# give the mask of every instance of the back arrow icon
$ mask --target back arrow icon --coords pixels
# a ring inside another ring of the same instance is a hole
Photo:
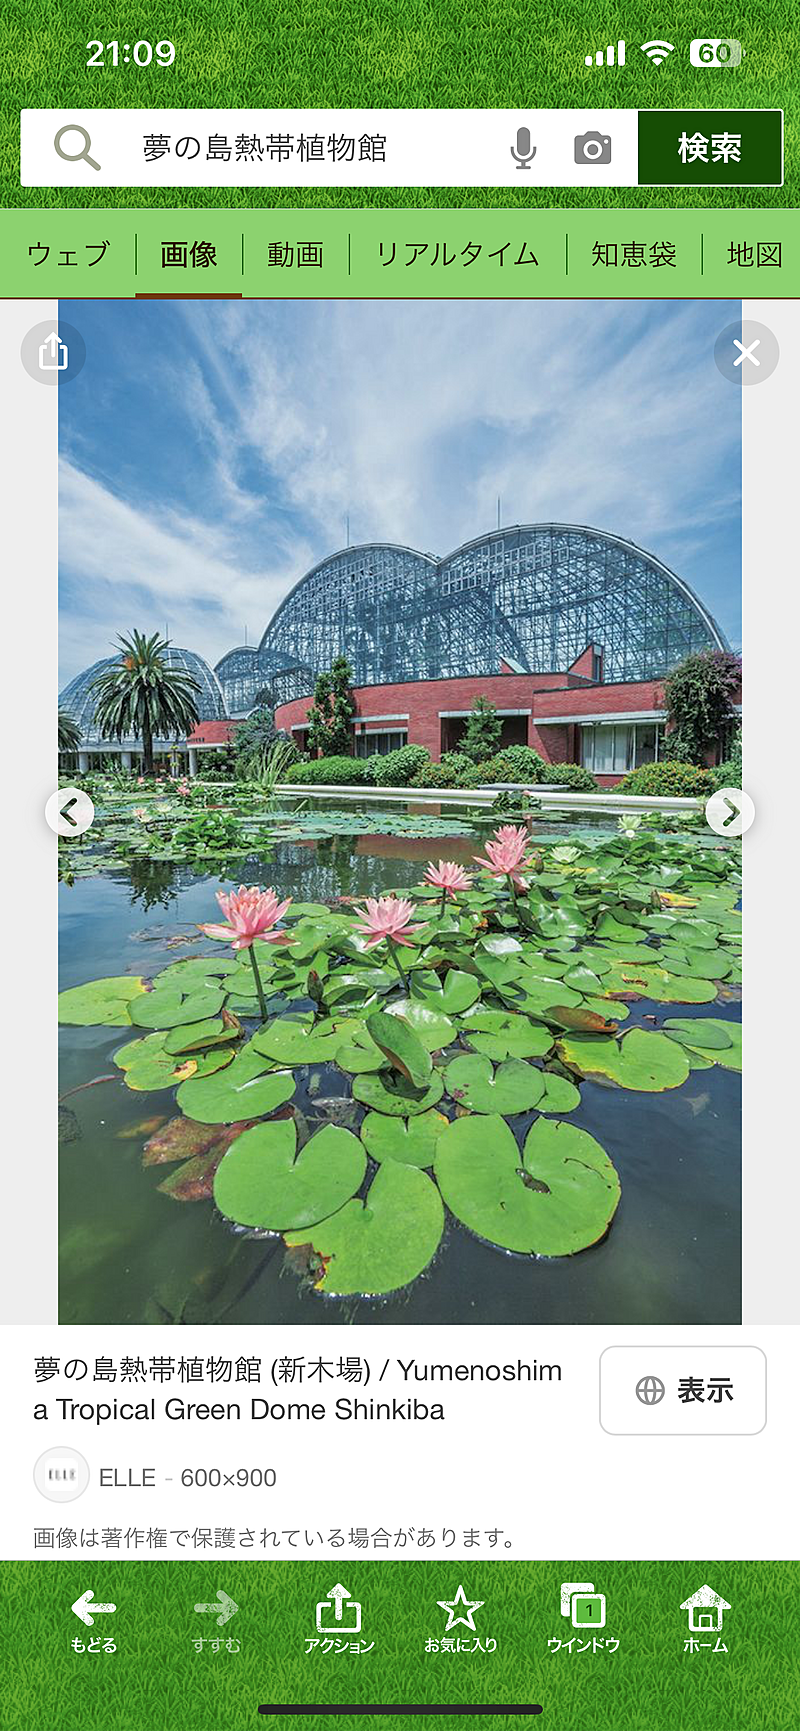
[[[217,1626],[221,1627],[237,1613],[238,1607],[229,1595],[220,1588],[217,1592],[217,1602],[195,1604],[194,1609],[196,1613],[222,1613],[217,1616]]]
[[[93,1603],[93,1590],[87,1590],[73,1603],[71,1610],[89,1627],[93,1626],[94,1615],[99,1613],[108,1614],[116,1611],[116,1605],[111,1603]]]
[[[77,798],[74,796],[64,804],[60,809],[60,816],[74,827],[77,827],[77,821],[70,814],[74,806],[78,803]]]

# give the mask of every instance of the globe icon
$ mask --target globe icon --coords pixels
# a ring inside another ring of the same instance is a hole
[[[636,1397],[642,1404],[651,1405],[659,1404],[666,1394],[665,1386],[661,1379],[651,1374],[641,1377],[636,1386]]]

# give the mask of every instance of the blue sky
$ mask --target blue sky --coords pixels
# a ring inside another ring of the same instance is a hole
[[[563,520],[612,530],[653,552],[693,585],[738,648],[741,612],[741,399],[712,361],[715,336],[740,313],[736,302],[308,302],[91,302],[61,302],[61,315],[80,330],[88,346],[84,371],[60,393],[60,685],[109,650],[119,629],[161,630],[214,663],[232,646],[257,640],[279,601],[310,565],[345,543],[348,513],[351,542],[388,539],[442,555],[495,525],[499,494],[503,524]]]

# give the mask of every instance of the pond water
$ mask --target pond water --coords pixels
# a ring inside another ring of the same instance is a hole
[[[297,1276],[278,1237],[252,1239],[233,1231],[209,1202],[178,1203],[157,1189],[174,1167],[142,1167],[143,1142],[175,1110],[169,1092],[133,1093],[113,1065],[113,1055],[131,1035],[130,1029],[63,1026],[60,1031],[60,1091],[68,1110],[60,1153],[60,1321],[74,1323],[427,1323],[736,1324],[740,1319],[740,1077],[718,1065],[692,1073],[680,1089],[642,1094],[585,1081],[570,1121],[598,1138],[619,1172],[623,1197],[606,1238],[578,1255],[553,1260],[516,1256],[484,1243],[448,1215],[444,1238],[431,1266],[411,1287],[384,1300],[324,1298]],[[277,843],[266,857],[237,858],[223,874],[152,862],[60,886],[60,968],[62,989],[105,975],[152,974],[176,959],[207,953],[207,941],[175,947],[176,936],[196,937],[196,924],[216,917],[215,890],[246,882],[268,883],[302,903],[370,894],[419,882],[427,861],[444,855],[467,862],[477,849],[474,836],[448,839],[340,835],[314,844]],[[324,1111],[307,1090],[308,1072],[297,1071],[297,1100],[314,1129],[335,1110],[327,1095],[338,1096],[346,1113],[350,1079],[330,1068]],[[710,1005],[664,1005],[642,1000],[631,1004],[627,1027],[709,1012]],[[726,1001],[713,1006],[714,1017],[738,1021],[740,1004]],[[357,1128],[363,1109],[350,1107],[346,1123]],[[525,1131],[535,1113],[511,1122]],[[569,839],[563,827],[551,839]]]

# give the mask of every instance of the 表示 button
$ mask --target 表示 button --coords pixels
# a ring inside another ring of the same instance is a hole
[[[766,1424],[766,1356],[759,1347],[748,1345],[654,1346],[641,1345],[608,1347],[600,1356],[600,1424],[609,1434],[710,1436],[751,1435],[760,1432]]]

